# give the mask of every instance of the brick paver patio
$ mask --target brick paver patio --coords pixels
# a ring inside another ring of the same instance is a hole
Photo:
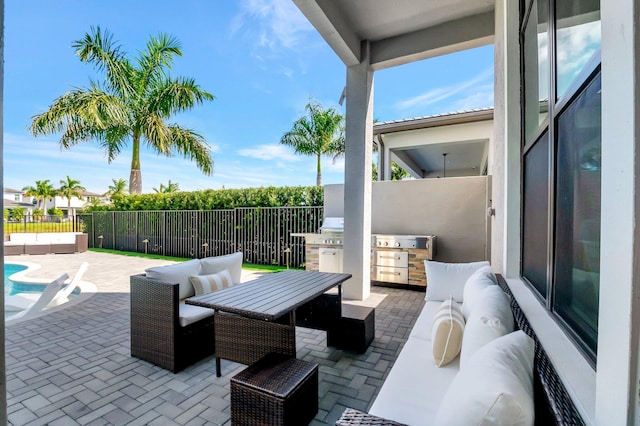
[[[229,425],[230,407],[229,378],[246,367],[239,364],[222,361],[223,377],[216,378],[214,358],[210,357],[176,374],[130,356],[129,293],[129,275],[143,271],[146,267],[170,262],[88,252],[74,255],[8,256],[4,260],[36,263],[42,266],[33,276],[56,278],[61,272],[73,273],[82,260],[91,263],[84,278],[97,286],[97,293],[85,301],[31,320],[6,325],[6,343],[8,419],[10,425],[206,425]],[[297,357],[320,365],[319,412],[312,424],[334,424],[345,406],[367,411],[407,337],[423,302],[422,293],[373,286],[371,296],[364,304],[376,305],[376,337],[367,352],[361,355],[326,347],[326,332],[297,328]],[[244,280],[252,275],[244,271]]]

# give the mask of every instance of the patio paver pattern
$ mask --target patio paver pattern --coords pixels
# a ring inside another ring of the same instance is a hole
[[[82,260],[91,263],[83,279],[95,283],[99,291],[86,301],[27,321],[6,325],[6,344],[8,419],[10,425],[206,425],[229,425],[230,411],[229,379],[246,366],[222,360],[222,377],[216,378],[214,357],[209,357],[179,373],[175,374],[130,356],[129,293],[129,275],[142,272],[146,267],[171,262],[89,252],[75,255],[7,256],[5,260],[37,263],[43,266],[33,276],[54,277],[61,272],[73,273]],[[334,424],[346,406],[367,411],[407,337],[423,304],[423,295],[412,291],[373,287],[371,300],[376,300],[376,338],[365,354],[357,354],[326,347],[326,332],[297,327],[297,357],[319,365],[319,411],[312,424]],[[249,279],[250,273],[243,271],[243,279]]]

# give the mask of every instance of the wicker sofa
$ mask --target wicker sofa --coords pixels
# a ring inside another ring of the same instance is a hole
[[[131,318],[131,355],[150,362],[175,373],[202,359],[215,353],[214,330],[214,314],[213,310],[185,304],[183,300],[196,294],[189,277],[193,276],[215,274],[228,271],[233,284],[240,283],[243,254],[240,252],[227,255],[192,260],[168,266],[148,268],[145,274],[130,276]]]
[[[506,334],[500,339],[505,340],[520,333],[519,338],[530,336],[530,342],[525,357],[520,354],[515,358],[531,358],[530,394],[524,404],[516,403],[514,408],[512,390],[496,389],[492,370],[486,373],[482,381],[475,380],[484,374],[480,365],[473,360],[480,351],[484,351],[481,357],[488,351],[486,347],[477,348],[475,353],[462,359],[465,364],[460,368],[461,359],[465,350],[463,341],[462,354],[446,365],[438,367],[432,355],[436,339],[435,330],[432,326],[441,302],[441,294],[430,298],[428,289],[425,305],[416,322],[409,337],[368,413],[347,409],[335,425],[361,425],[498,424],[577,425],[584,424],[576,408],[569,397],[557,374],[502,277],[490,275],[497,284],[492,290],[499,288],[507,301],[508,313],[513,314],[515,324],[507,324]],[[483,413],[477,417],[469,417],[469,412],[478,407],[478,400],[483,398],[497,392],[478,413]],[[511,411],[497,408],[502,402],[492,405],[491,401],[509,401]],[[513,364],[500,362],[485,364],[487,370]],[[466,304],[466,292],[462,291],[453,297]],[[464,333],[472,332],[473,327],[468,317]],[[511,332],[507,329],[514,326],[521,331]],[[430,285],[434,282],[426,267]],[[480,394],[480,396],[469,399],[469,394]],[[498,339],[494,341],[484,346],[494,346]],[[470,377],[475,381],[464,381]],[[503,383],[497,378],[496,383]]]
[[[48,233],[13,233],[5,236],[4,247],[4,255],[10,255],[35,254],[66,254],[87,251],[88,245],[88,234],[80,232],[52,232]]]

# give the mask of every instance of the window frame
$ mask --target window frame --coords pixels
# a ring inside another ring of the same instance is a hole
[[[520,99],[522,107],[520,111],[520,120],[521,124],[520,139],[521,152],[520,157],[521,166],[520,171],[520,225],[521,233],[519,277],[530,288],[535,297],[578,349],[595,369],[597,356],[559,314],[554,310],[555,264],[555,253],[556,231],[555,220],[556,212],[557,163],[556,154],[558,147],[557,120],[563,113],[601,72],[601,47],[594,53],[564,92],[562,97],[558,99],[557,92],[556,24],[555,19],[556,7],[556,0],[521,0],[521,20],[519,24],[520,62]],[[545,296],[541,295],[534,284],[523,275],[524,253],[524,165],[527,154],[547,132],[549,136],[548,153],[548,174],[547,247],[547,286]],[[525,103],[526,67],[524,51],[525,32],[535,1],[548,1],[547,34],[548,41],[547,52],[548,58],[549,98],[547,115],[539,125],[536,131],[527,137],[525,128],[526,112]]]

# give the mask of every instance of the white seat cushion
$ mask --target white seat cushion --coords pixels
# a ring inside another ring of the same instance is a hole
[[[36,241],[36,233],[13,233],[11,234],[10,235],[10,241],[13,243],[35,243]]]
[[[433,424],[453,426],[482,425],[528,426],[534,425],[533,371],[534,351],[534,341],[522,331],[516,331],[492,341],[473,355],[468,364],[468,368],[463,368],[454,379],[442,400]]]
[[[200,271],[200,260],[195,259],[171,265],[148,268],[145,270],[147,278],[170,283],[179,283],[179,299],[183,299],[195,295],[194,289],[189,279],[189,276],[194,275],[199,275]]]
[[[424,260],[427,283],[427,288],[425,300],[430,301],[443,301],[451,297],[457,302],[462,303],[464,286],[468,278],[477,270],[484,266],[490,266],[488,261],[465,263],[447,263]]]
[[[214,310],[198,306],[188,305],[183,300],[179,302],[179,322],[182,327],[185,327],[207,317],[214,315]]]

